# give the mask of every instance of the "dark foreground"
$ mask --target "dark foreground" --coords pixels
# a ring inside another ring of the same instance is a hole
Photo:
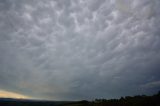
[[[97,99],[93,101],[88,101],[82,100],[84,101],[71,102],[67,102],[63,101],[59,102],[53,101],[41,101],[29,100],[25,100],[9,99],[0,99],[0,106],[160,106],[160,91],[158,94],[151,96],[140,95],[132,97],[128,96],[124,97],[122,97],[119,99],[112,99],[108,100],[104,99]]]

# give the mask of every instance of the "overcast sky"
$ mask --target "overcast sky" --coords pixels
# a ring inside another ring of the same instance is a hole
[[[160,6],[160,0],[0,0],[0,90],[4,90],[21,94],[34,98],[60,100],[79,100],[86,99],[91,100],[97,98],[116,98],[127,95],[146,94],[150,95],[159,91],[160,89]]]

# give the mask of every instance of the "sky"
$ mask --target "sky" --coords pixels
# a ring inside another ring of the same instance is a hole
[[[82,99],[92,100],[96,98],[118,98],[122,96],[131,95],[129,96],[142,94],[151,95],[158,92],[160,89],[160,13],[160,0],[0,0],[0,92],[0,97],[8,97],[12,93],[26,97],[49,100],[84,100]],[[15,95],[10,97],[17,97]]]
[[[28,99],[32,97],[28,97],[17,93],[15,93],[8,91],[0,90],[0,97],[6,98],[10,98],[23,99]]]

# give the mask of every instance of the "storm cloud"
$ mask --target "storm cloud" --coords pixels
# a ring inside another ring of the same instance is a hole
[[[61,100],[74,100],[104,98],[115,98],[126,95],[145,94],[152,94],[160,90],[160,17],[160,1],[158,0],[0,0],[0,89],[20,93],[35,98]]]

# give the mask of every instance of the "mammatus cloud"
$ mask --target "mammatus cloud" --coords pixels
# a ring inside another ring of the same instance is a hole
[[[4,1],[0,1],[0,89],[3,89],[37,98],[61,100],[69,100],[103,98],[113,98],[128,95],[132,95],[144,93],[147,94],[151,94],[158,91],[160,87],[156,82],[160,81],[160,34],[160,24],[160,14],[159,10],[160,0],[85,0],[38,0],[40,1],[32,0],[6,0]]]

